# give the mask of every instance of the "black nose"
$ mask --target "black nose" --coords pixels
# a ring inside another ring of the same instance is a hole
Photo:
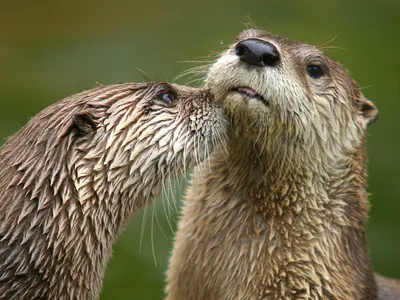
[[[235,48],[235,53],[239,58],[242,61],[252,66],[262,67],[269,66],[273,67],[277,65],[280,60],[280,56],[278,51],[276,47],[272,44],[268,42],[256,39],[248,39],[238,43]]]

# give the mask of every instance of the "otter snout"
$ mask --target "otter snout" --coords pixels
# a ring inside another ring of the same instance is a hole
[[[266,41],[261,40],[257,39],[247,39],[238,43],[235,48],[235,53],[239,58],[242,61],[246,63],[251,66],[262,67],[268,66],[273,67],[279,63],[280,59],[280,55],[277,49],[273,44]]]

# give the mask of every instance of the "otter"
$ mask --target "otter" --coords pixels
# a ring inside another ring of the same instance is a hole
[[[106,264],[111,255],[112,246],[131,215],[155,199],[168,177],[173,177],[205,159],[221,138],[225,127],[222,107],[214,102],[212,94],[207,90],[190,88],[162,82],[128,83],[100,87],[66,98],[43,110],[16,134],[9,139],[0,151],[0,299],[97,299],[101,290]]]
[[[400,283],[374,274],[369,255],[365,226],[369,205],[367,192],[366,147],[366,128],[378,118],[378,111],[375,105],[363,95],[356,83],[341,65],[327,57],[317,48],[260,30],[250,29],[241,33],[234,44],[218,58],[208,71],[205,84],[215,95],[216,101],[223,102],[230,125],[227,145],[228,155],[221,150],[215,151],[210,158],[211,169],[203,164],[197,167],[185,201],[168,273],[167,300],[235,299],[400,299]]]

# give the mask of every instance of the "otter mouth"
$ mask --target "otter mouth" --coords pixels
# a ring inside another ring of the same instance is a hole
[[[230,89],[230,92],[233,92],[238,93],[242,95],[244,99],[250,100],[253,99],[260,101],[265,105],[268,105],[268,101],[262,96],[259,94],[253,89],[247,86],[240,86],[242,87],[237,87]]]

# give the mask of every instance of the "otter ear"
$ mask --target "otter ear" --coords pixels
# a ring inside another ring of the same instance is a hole
[[[379,112],[376,106],[371,101],[366,98],[362,98],[358,103],[358,105],[361,115],[362,119],[362,123],[366,126],[370,125],[376,121],[379,115]]]
[[[75,129],[79,134],[84,135],[96,129],[96,125],[93,119],[93,117],[89,112],[85,111],[78,113],[72,115],[72,121],[73,119]]]

